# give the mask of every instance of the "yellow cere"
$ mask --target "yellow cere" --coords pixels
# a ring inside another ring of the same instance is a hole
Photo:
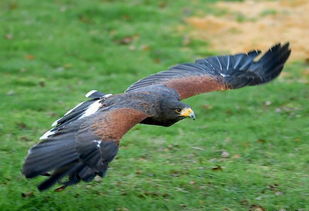
[[[192,114],[193,113],[194,113],[192,109],[190,108],[186,108],[182,109],[182,111],[180,112],[180,116],[186,117],[190,117]]]

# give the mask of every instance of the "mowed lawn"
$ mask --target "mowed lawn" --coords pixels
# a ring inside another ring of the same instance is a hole
[[[93,88],[108,93],[120,93],[136,80],[176,64],[220,53],[212,51],[207,42],[190,39],[190,29],[184,21],[185,17],[210,13],[221,15],[212,6],[213,1],[202,0],[188,1],[124,0],[120,1],[106,0],[62,0],[45,1],[29,0],[21,1],[1,0],[0,5],[0,189],[0,210],[116,210],[120,211],[153,210],[234,210],[261,210],[302,211],[309,210],[309,137],[308,75],[305,71],[309,66],[301,61],[289,63],[284,70],[287,74],[272,83],[262,86],[200,95],[185,101],[194,108],[198,120],[185,120],[169,128],[140,125],[136,126],[123,138],[117,158],[112,162],[106,178],[88,183],[80,183],[61,192],[48,191],[40,193],[35,187],[43,178],[27,180],[21,175],[21,166],[29,148],[36,143],[41,135],[50,128],[50,124],[79,102],[85,100],[84,94]]]

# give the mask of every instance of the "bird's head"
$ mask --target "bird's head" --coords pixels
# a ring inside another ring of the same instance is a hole
[[[194,119],[196,118],[194,112],[190,106],[179,101],[175,100],[168,100],[161,104],[161,111],[164,113],[162,113],[165,118],[166,119],[173,120],[177,120],[177,121],[181,120],[185,118],[190,118]]]

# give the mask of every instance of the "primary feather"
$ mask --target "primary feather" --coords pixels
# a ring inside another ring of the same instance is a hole
[[[251,51],[245,54],[244,53],[232,55],[220,56],[215,56],[197,60],[193,63],[182,64],[171,67],[169,70],[157,73],[140,80],[130,86],[126,91],[127,92],[137,91],[140,89],[159,84],[166,85],[178,79],[179,86],[184,85],[189,79],[194,77],[195,80],[202,80],[206,78],[216,80],[218,83],[218,90],[222,90],[224,86],[228,89],[240,88],[247,85],[256,85],[265,83],[271,81],[279,75],[284,65],[290,54],[289,42],[284,45],[278,44],[269,49],[259,60],[255,61],[256,57],[262,52],[257,50]],[[197,93],[193,93],[193,95],[205,92],[194,86],[199,86],[199,84],[190,83],[191,88],[197,89]],[[205,89],[207,89],[207,84],[205,84]]]

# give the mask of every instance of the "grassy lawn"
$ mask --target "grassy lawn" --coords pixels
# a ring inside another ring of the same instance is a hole
[[[85,99],[83,95],[89,90],[97,89],[107,93],[120,93],[136,80],[155,72],[166,69],[172,65],[219,53],[211,50],[207,42],[187,38],[190,30],[183,21],[186,17],[203,13],[221,14],[210,6],[215,1],[207,0],[184,1],[132,0],[115,1],[111,0],[62,0],[45,1],[29,0],[21,1],[1,0],[0,7],[0,210],[116,210],[120,211],[151,210],[257,210],[303,210],[309,210],[309,167],[308,75],[302,73],[309,65],[300,61],[287,64],[285,71],[288,75],[264,86],[245,88],[238,90],[205,94],[186,100],[193,108],[197,116],[197,121],[185,120],[169,128],[138,125],[123,138],[117,158],[112,162],[106,178],[89,183],[80,183],[61,192],[48,191],[39,193],[35,186],[43,179],[26,180],[21,174],[20,169],[28,148],[37,142],[42,133],[49,129],[51,123],[76,104]]]

